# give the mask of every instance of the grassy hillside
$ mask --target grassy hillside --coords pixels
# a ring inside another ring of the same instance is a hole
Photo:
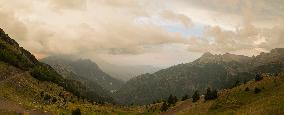
[[[45,112],[49,114],[71,114],[73,110],[79,108],[83,114],[133,114],[140,113],[144,111],[142,107],[130,107],[126,108],[108,104],[101,105],[93,103],[87,101],[87,99],[79,98],[68,92],[62,87],[56,84],[50,82],[44,81],[40,81],[34,78],[28,73],[0,61],[0,74],[1,72],[0,81],[0,103],[3,101],[9,101],[5,104],[13,104],[9,106],[19,106],[19,109],[8,108],[5,110],[1,109],[0,105],[0,113],[11,114],[19,112],[19,113],[23,113],[23,111],[38,111]]]
[[[183,115],[199,114],[201,115],[210,114],[225,114],[223,115],[232,114],[252,114],[256,115],[263,114],[267,114],[280,115],[284,113],[284,74],[277,76],[266,76],[260,81],[251,81],[247,83],[231,89],[227,89],[220,91],[218,95],[218,99],[210,101],[205,101],[202,99],[195,103],[192,103],[190,99],[179,103],[186,103],[187,106],[183,108],[179,104],[166,112],[165,114],[172,112],[176,109],[180,110],[173,113]],[[260,92],[256,93],[254,88],[259,88]]]

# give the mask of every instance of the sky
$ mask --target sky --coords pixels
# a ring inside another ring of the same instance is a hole
[[[189,62],[194,60],[201,56],[204,52],[210,52],[216,54],[231,53],[250,56],[257,55],[261,52],[266,52],[274,48],[284,48],[284,0],[0,0],[0,27],[14,39],[31,52],[39,59],[49,56],[61,54],[68,55],[75,55],[84,58],[88,58],[93,60],[100,59],[113,64],[126,65],[143,65],[166,66]]]

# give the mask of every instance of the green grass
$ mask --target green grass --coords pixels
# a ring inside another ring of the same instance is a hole
[[[3,110],[0,110],[0,115],[18,115],[18,113],[16,112]]]

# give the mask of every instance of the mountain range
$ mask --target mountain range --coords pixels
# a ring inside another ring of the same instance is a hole
[[[214,55],[210,53],[206,53],[196,60],[190,63],[176,65],[159,71],[152,74],[146,74],[140,75],[126,82],[126,84],[120,88],[120,89],[116,94],[115,98],[119,103],[128,105],[133,104],[147,104],[151,103],[156,100],[165,98],[172,94],[178,97],[182,97],[184,95],[192,95],[194,91],[199,90],[197,91],[203,92],[209,87],[216,89],[221,89],[233,87],[237,84],[246,82],[254,78],[258,74],[267,73],[276,74],[280,73],[284,71],[283,65],[284,61],[284,48],[277,48],[272,50],[268,53],[262,53],[258,56],[250,57],[239,55],[231,54],[227,53],[222,55]]]

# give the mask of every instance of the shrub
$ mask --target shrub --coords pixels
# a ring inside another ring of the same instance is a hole
[[[53,103],[56,103],[57,101],[58,100],[54,97],[52,100]]]
[[[236,87],[240,85],[240,81],[238,79],[233,85],[233,87]]]
[[[51,99],[51,96],[47,94],[44,95],[44,100],[48,100]]]
[[[250,90],[247,86],[245,89],[245,91],[249,91]]]
[[[213,100],[217,98],[218,97],[217,92],[217,90],[213,90],[212,92],[210,88],[208,88],[206,93],[205,96],[205,100]]]
[[[188,99],[189,98],[187,94],[183,96],[181,100],[183,101]]]
[[[199,92],[197,91],[196,90],[192,96],[192,100],[193,98],[192,102],[197,102],[200,98]]]
[[[77,110],[72,111],[72,115],[81,115],[81,112],[79,108],[75,109]]]
[[[255,81],[259,81],[263,79],[264,78],[260,75],[258,73],[255,77]]]
[[[42,90],[40,94],[41,96],[42,98],[44,96],[44,92]]]
[[[256,94],[262,91],[260,90],[262,89],[260,89],[256,87],[255,86],[254,93]]]

